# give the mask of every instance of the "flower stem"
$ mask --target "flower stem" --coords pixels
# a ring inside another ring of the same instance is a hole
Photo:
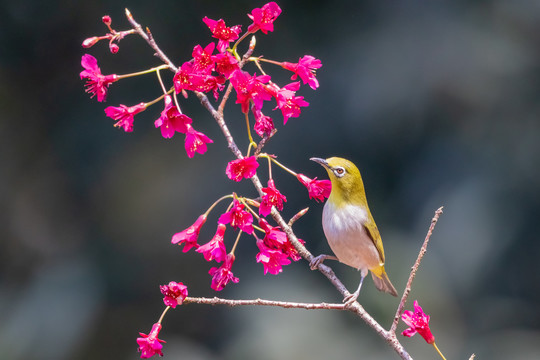
[[[249,60],[252,61],[256,62],[261,61],[273,64],[280,66],[283,65],[281,64],[283,63],[272,60],[267,59],[260,57],[250,57]]]
[[[240,230],[234,244],[232,249],[230,253],[231,254],[234,256],[234,253],[238,243],[241,235],[243,232],[244,231]]]
[[[167,306],[163,312],[162,313],[158,321],[158,322],[160,325],[165,315],[170,308],[170,306]]]
[[[246,32],[236,41],[232,48],[233,55],[239,59],[239,57],[237,53],[236,49],[240,42],[244,40],[250,33],[251,32]]]
[[[447,360],[446,359],[437,346],[435,342],[433,342],[433,344],[431,345],[433,345],[435,349],[443,360]]]
[[[256,147],[257,145],[254,141],[251,134],[249,119],[248,113],[246,111],[245,116],[246,124],[249,141],[249,145],[247,155],[248,158],[249,156],[249,154],[252,146]]]
[[[214,202],[208,209],[205,213],[205,216],[209,216],[208,215],[219,202],[228,198],[232,198],[233,196],[232,194],[228,194],[228,195],[223,196]]]
[[[117,75],[118,79],[118,80],[131,77],[147,74],[151,73],[155,71],[158,71],[162,69],[168,68],[168,65],[161,65],[161,66],[138,72],[120,75]]]
[[[284,170],[296,177],[297,175],[297,173],[288,168],[282,164],[274,158],[273,157],[268,155],[269,154],[260,154],[259,156],[263,157],[267,157],[269,159]]]
[[[160,74],[160,70],[158,70],[160,69],[156,70],[156,74],[158,78],[158,80],[161,86],[164,93],[167,93],[166,89],[164,85]]]

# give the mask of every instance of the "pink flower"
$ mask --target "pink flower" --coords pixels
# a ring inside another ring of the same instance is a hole
[[[187,287],[182,282],[178,283],[172,281],[167,285],[160,285],[160,291],[164,296],[163,300],[165,305],[170,306],[174,309],[177,305],[181,305],[186,297],[188,296],[188,292]]]
[[[269,136],[275,128],[272,118],[264,115],[261,111],[254,106],[252,106],[252,111],[255,117],[255,122],[254,129],[257,134],[261,137],[265,136],[263,135]]]
[[[152,328],[151,332],[147,335],[143,333],[139,333],[141,337],[137,338],[137,342],[139,346],[138,350],[141,354],[140,356],[143,360],[151,357],[155,355],[163,356],[161,343],[165,343],[166,342],[158,338],[159,333],[162,327],[160,323],[155,323]]]
[[[203,254],[206,261],[211,261],[215,259],[218,263],[224,261],[227,255],[224,243],[224,234],[227,227],[223,224],[218,224],[218,227],[216,233],[209,243],[206,244],[199,247],[196,251]]]
[[[251,14],[248,14],[248,17],[253,20],[253,24],[248,27],[248,32],[253,33],[260,29],[266,35],[268,31],[272,32],[274,29],[273,23],[280,14],[281,10],[279,6],[274,2],[266,3],[262,8],[257,8],[253,9]]]
[[[216,291],[220,291],[227,285],[229,281],[236,283],[238,283],[239,279],[233,275],[231,269],[234,262],[235,258],[233,254],[228,254],[223,264],[219,267],[212,267],[209,271],[209,273],[212,277],[211,288]]]
[[[430,316],[425,314],[422,309],[419,305],[415,299],[414,304],[414,312],[408,310],[404,311],[402,315],[402,320],[410,327],[403,331],[402,335],[409,337],[411,337],[418,332],[424,339],[428,344],[433,344],[435,340],[434,336],[433,336],[429,327],[429,322]]]
[[[189,158],[193,158],[195,153],[196,152],[200,154],[204,154],[207,150],[206,143],[213,143],[213,141],[204,134],[200,132],[194,130],[191,125],[187,125],[187,131],[185,139],[185,147],[187,154]]]
[[[268,179],[268,187],[261,189],[265,193],[262,197],[262,200],[260,204],[259,211],[259,215],[266,216],[271,213],[272,206],[275,206],[278,211],[283,210],[283,202],[286,202],[286,197],[280,193],[275,186],[273,179]]]
[[[276,100],[278,104],[274,110],[278,108],[281,110],[284,118],[284,124],[286,124],[289,118],[294,117],[299,117],[301,111],[300,107],[306,107],[310,104],[304,100],[303,101],[304,97],[300,96],[295,96],[295,92],[300,88],[300,82],[295,82],[289,84],[278,90],[275,94]]]
[[[215,48],[215,43],[210,43],[203,49],[200,45],[196,45],[193,50],[192,54],[193,58],[193,72],[201,74],[201,73],[210,74],[214,70],[215,64],[213,59],[212,54]]]
[[[286,234],[278,227],[274,227],[270,226],[266,220],[260,217],[259,221],[259,225],[265,232],[265,236],[263,240],[264,244],[273,249],[281,251],[283,253],[294,261],[297,261],[301,259],[301,257],[296,249],[290,242]],[[297,239],[301,244],[306,243],[301,239]]]
[[[220,19],[216,21],[205,17],[203,21],[210,29],[214,38],[219,39],[217,50],[221,53],[225,51],[229,44],[231,42],[238,39],[241,31],[241,26],[237,25],[232,27],[226,27],[224,20]]]
[[[195,223],[186,229],[181,232],[175,234],[172,238],[171,243],[180,245],[184,244],[183,252],[187,252],[192,248],[198,248],[197,239],[202,226],[206,222],[207,216],[204,214],[199,216]]]
[[[218,94],[218,90],[222,90],[224,88],[225,78],[221,76],[212,76],[211,72],[214,66],[213,57],[201,49],[201,52],[196,63],[194,60],[185,63],[179,68],[173,78],[173,83],[177,94],[184,90],[198,91],[205,92],[214,91],[214,96],[217,100]]]
[[[266,83],[272,78],[268,75],[255,76],[257,75],[255,73],[252,77],[248,73],[241,70],[236,70],[230,77],[230,81],[234,88],[237,94],[236,104],[241,104],[243,113],[247,113],[249,109],[249,102],[252,100],[256,108],[261,109],[265,100],[269,100],[273,97],[268,91],[264,85]]]
[[[245,178],[247,179],[253,177],[256,173],[257,169],[259,165],[255,156],[251,156],[246,158],[230,161],[227,165],[226,169],[226,173],[229,178],[230,179],[238,182]]]
[[[317,178],[312,179],[302,174],[297,174],[297,178],[308,190],[309,198],[314,199],[318,201],[324,201],[324,199],[329,197],[331,192],[331,182],[328,180],[317,180]]]
[[[165,107],[161,114],[160,118],[155,121],[155,127],[158,128],[159,127],[164,138],[172,138],[175,132],[186,133],[187,131],[187,125],[192,124],[192,119],[185,115],[180,113],[177,108],[171,96],[167,94],[164,99]]]
[[[300,58],[298,63],[282,62],[282,67],[295,73],[293,75],[290,80],[295,80],[299,76],[305,84],[309,84],[310,87],[315,90],[319,87],[319,83],[315,75],[315,70],[322,67],[321,61],[309,55],[305,55],[304,57]]]
[[[224,76],[228,79],[234,71],[238,70],[239,68],[238,64],[238,60],[232,55],[228,52],[224,52],[213,56],[214,61],[216,66],[216,71],[220,74]]]
[[[282,271],[282,266],[290,264],[291,262],[283,252],[279,250],[274,250],[266,246],[263,240],[257,239],[257,245],[260,251],[256,256],[256,261],[263,264],[264,270],[264,274],[270,273],[276,275]]]
[[[81,79],[87,78],[86,88],[85,92],[92,94],[91,97],[97,96],[97,100],[101,102],[105,101],[107,93],[108,88],[111,84],[119,79],[116,74],[103,76],[101,72],[100,68],[98,67],[96,58],[88,54],[82,56],[81,64],[85,69],[80,74]]]
[[[252,234],[254,229],[252,225],[253,221],[252,215],[248,212],[244,210],[244,204],[242,204],[236,199],[234,199],[232,208],[227,212],[221,215],[217,223],[224,224],[228,224],[230,223],[232,227],[236,229],[238,228],[248,234]]]
[[[142,111],[146,110],[147,104],[145,103],[141,103],[134,106],[128,107],[121,104],[117,107],[110,106],[104,109],[107,116],[117,121],[114,126],[123,128],[124,132],[132,132],[133,128],[134,116]]]

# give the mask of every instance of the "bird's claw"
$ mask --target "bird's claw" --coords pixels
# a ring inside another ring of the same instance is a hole
[[[351,307],[354,302],[356,302],[357,299],[359,295],[360,294],[354,293],[346,296],[343,300],[343,302],[346,308],[347,308]]]
[[[322,254],[320,255],[315,257],[311,260],[309,265],[311,270],[316,270],[320,264],[322,264],[326,258],[326,255]]]

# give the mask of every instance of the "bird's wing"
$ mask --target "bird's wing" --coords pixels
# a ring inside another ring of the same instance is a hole
[[[373,242],[380,256],[381,264],[384,264],[385,260],[383,245],[381,237],[378,229],[369,209],[368,210],[368,221],[363,225],[366,229],[369,236]]]

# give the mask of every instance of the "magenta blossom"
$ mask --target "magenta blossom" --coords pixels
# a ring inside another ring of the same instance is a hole
[[[252,224],[253,222],[253,216],[248,212],[244,210],[245,205],[240,203],[237,199],[234,199],[232,208],[227,212],[221,215],[217,223],[224,224],[228,224],[230,223],[232,227],[236,229],[238,228],[248,234],[252,234],[254,229]]]
[[[259,221],[259,225],[265,232],[265,236],[263,240],[264,244],[273,249],[281,251],[283,253],[294,261],[297,261],[301,259],[301,257],[296,249],[289,240],[286,234],[278,227],[274,227],[270,226],[266,220],[260,217]],[[302,245],[306,242],[301,239],[297,239]]]
[[[216,71],[223,76],[228,79],[234,72],[239,69],[238,60],[232,55],[228,52],[224,52],[213,56],[214,61],[216,66]]]
[[[227,227],[223,224],[218,224],[218,227],[216,233],[212,239],[208,243],[203,245],[199,247],[196,251],[203,254],[206,261],[211,261],[215,259],[217,262],[221,262],[225,260],[226,256],[226,251],[224,243],[224,234]]]
[[[199,216],[195,223],[186,229],[181,232],[175,234],[172,238],[171,243],[180,245],[184,244],[183,252],[187,252],[192,248],[198,248],[200,244],[197,244],[197,240],[202,226],[207,220],[207,216],[208,215],[204,214]]]
[[[116,74],[110,75],[102,75],[100,68],[98,67],[96,58],[88,54],[82,56],[81,64],[85,69],[80,74],[81,79],[87,78],[86,88],[86,92],[92,94],[91,97],[97,96],[97,101],[102,102],[106,100],[107,91],[110,84],[120,79]]]
[[[230,81],[234,88],[237,94],[236,104],[241,104],[243,114],[249,112],[249,104],[251,99],[257,109],[262,109],[264,101],[270,100],[272,96],[266,88],[264,84],[269,82],[271,78],[269,75],[264,75],[256,76],[255,73],[252,77],[248,73],[241,70],[235,70],[230,77]]]
[[[259,214],[263,216],[268,216],[271,212],[272,206],[275,206],[278,211],[283,210],[283,203],[286,202],[286,197],[280,193],[278,189],[275,186],[273,179],[268,179],[268,187],[262,188],[263,194],[259,209]]]
[[[268,31],[272,32],[274,29],[273,23],[280,14],[282,10],[280,8],[275,2],[271,2],[266,4],[261,8],[257,8],[253,9],[251,14],[248,14],[248,17],[254,22],[248,28],[248,32],[253,33],[260,29],[266,35]]]
[[[188,128],[186,127],[192,123],[192,119],[185,115],[180,113],[173,100],[169,94],[164,97],[165,107],[161,114],[160,118],[155,121],[155,127],[158,128],[159,127],[164,138],[172,138],[175,132],[186,133]]]
[[[210,29],[214,38],[219,39],[217,47],[218,52],[223,53],[231,42],[238,39],[241,31],[241,26],[237,25],[232,27],[226,27],[224,20],[220,19],[216,21],[205,17],[203,21]]]
[[[331,192],[331,182],[328,180],[317,180],[317,178],[312,179],[302,174],[297,174],[297,178],[308,190],[309,198],[318,201],[324,201],[324,199],[329,197]]]
[[[229,178],[230,179],[238,182],[245,178],[247,179],[253,177],[256,173],[257,169],[259,165],[255,156],[251,156],[249,157],[230,161],[227,165],[226,169],[226,173]]]
[[[212,267],[209,271],[209,273],[212,277],[211,288],[217,291],[221,291],[228,283],[230,281],[237,283],[239,282],[239,279],[233,275],[231,269],[235,259],[234,255],[230,253],[226,257],[224,263],[219,267]]]
[[[405,310],[402,315],[402,320],[410,327],[403,331],[402,335],[409,337],[411,337],[418,332],[424,339],[428,344],[434,344],[435,339],[430,330],[429,325],[430,316],[424,313],[422,309],[419,305],[415,299],[414,304],[414,312],[409,310]]]
[[[274,110],[278,108],[281,110],[284,118],[284,124],[286,124],[289,118],[293,117],[295,118],[300,116],[301,110],[300,108],[309,106],[309,103],[305,101],[303,96],[296,96],[295,93],[300,87],[300,82],[295,82],[289,84],[278,90],[274,94],[278,105],[274,109]]]
[[[255,121],[254,128],[255,132],[261,137],[265,136],[269,136],[275,128],[272,118],[263,114],[256,106],[252,106],[252,111],[255,117]]]
[[[152,328],[151,332],[147,335],[143,333],[139,333],[141,337],[137,338],[137,343],[139,347],[138,351],[142,354],[139,356],[143,359],[149,358],[155,355],[163,356],[161,343],[165,343],[166,342],[158,338],[159,333],[162,327],[160,323],[155,323]]]
[[[315,75],[315,70],[322,67],[321,61],[309,55],[305,55],[304,57],[300,58],[298,63],[282,62],[281,66],[286,69],[294,72],[293,77],[292,75],[291,80],[295,80],[299,76],[305,84],[309,84],[310,87],[315,90],[319,87],[319,83]]]
[[[193,158],[195,153],[196,152],[200,154],[204,154],[207,150],[207,143],[214,143],[211,139],[201,132],[195,131],[191,125],[187,125],[187,131],[185,139],[185,149],[187,154],[189,158]]]
[[[188,296],[188,291],[186,286],[181,282],[177,283],[173,281],[166,285],[160,285],[160,291],[164,296],[163,300],[166,306],[170,306],[174,309],[177,305],[181,305],[186,297]]]
[[[114,126],[116,127],[120,127],[126,132],[132,132],[133,128],[134,116],[139,113],[147,109],[147,103],[141,103],[134,106],[128,107],[121,104],[117,107],[110,106],[104,109],[107,116],[117,121]]]
[[[271,274],[276,275],[282,271],[282,266],[290,264],[291,262],[283,252],[279,250],[272,249],[265,245],[264,241],[260,239],[257,239],[257,245],[260,251],[256,256],[256,261],[263,264],[264,270],[264,274],[270,273]]]

